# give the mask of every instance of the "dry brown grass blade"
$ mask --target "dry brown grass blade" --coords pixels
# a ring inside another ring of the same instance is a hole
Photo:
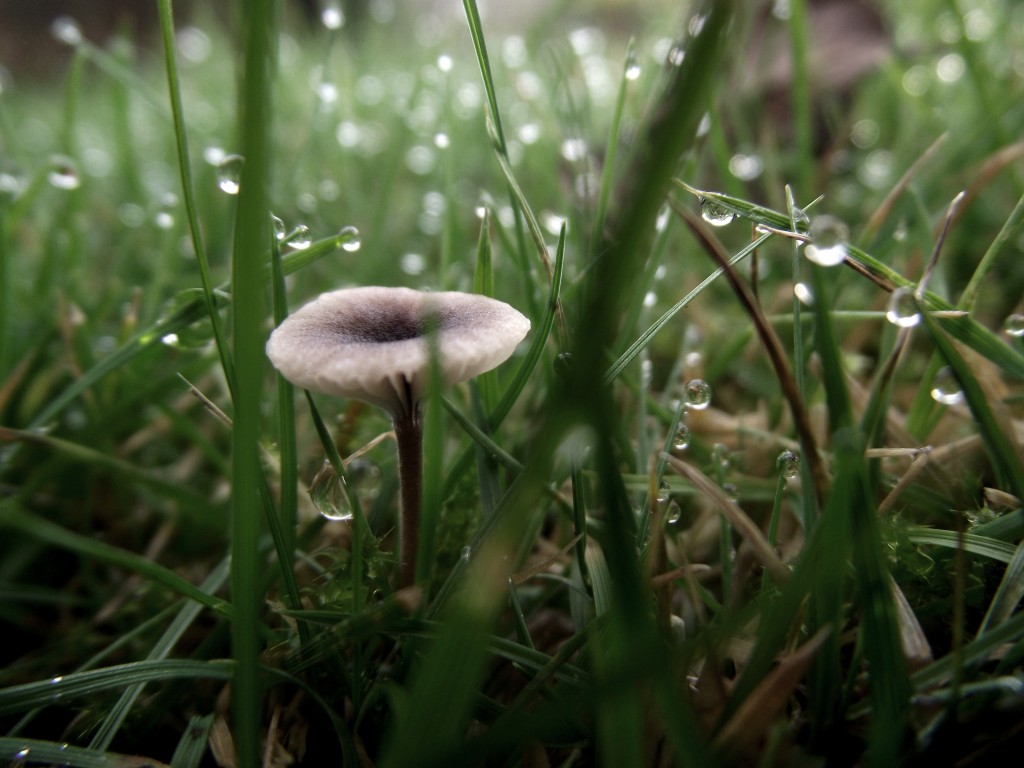
[[[743,753],[757,746],[783,711],[793,691],[803,678],[817,651],[828,635],[830,630],[824,627],[793,653],[781,659],[778,664],[761,682],[732,715],[715,737],[714,745],[732,754]]]
[[[804,452],[803,459],[808,465],[818,505],[823,506],[829,479],[818,451],[817,444],[795,379],[790,369],[784,349],[757,301],[748,287],[729,264],[729,256],[720,242],[708,229],[697,215],[670,199],[671,208],[683,219],[711,257],[722,270],[751,320],[768,356],[787,403]]]
[[[772,576],[779,583],[785,581],[790,575],[789,569],[777,554],[761,530],[749,517],[727,494],[724,490],[698,469],[683,461],[671,456],[666,456],[667,464],[685,478],[708,499],[713,502],[719,511],[749,545],[756,559]]]
[[[903,592],[895,581],[890,578],[890,588],[897,610],[901,645],[909,666],[912,671],[920,668],[934,660],[932,650],[923,630]]]

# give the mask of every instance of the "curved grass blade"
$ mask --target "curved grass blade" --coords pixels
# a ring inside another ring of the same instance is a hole
[[[0,506],[0,526],[7,526],[52,545],[74,552],[83,557],[92,559],[137,573],[158,584],[215,611],[228,618],[233,618],[234,610],[230,604],[209,594],[177,574],[147,558],[73,532],[40,517],[24,511],[13,502],[5,501]]]
[[[0,689],[0,716],[15,713],[53,702],[55,695],[63,701],[80,696],[84,696],[133,685],[160,681],[194,679],[210,679],[226,681],[231,678],[235,665],[234,661],[219,659],[208,661],[178,660],[165,660],[133,662],[85,672],[73,673],[60,677]]]
[[[1002,488],[1012,493],[1019,499],[1024,499],[1024,468],[1016,445],[1004,432],[989,406],[984,392],[969,366],[947,337],[937,321],[924,310],[923,302],[918,302],[918,309],[939,353],[949,367],[961,389],[983,440],[990,462]]]

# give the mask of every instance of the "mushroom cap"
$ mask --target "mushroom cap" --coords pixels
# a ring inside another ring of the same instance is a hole
[[[430,374],[430,344],[428,328],[433,327],[444,386],[466,380],[504,363],[527,333],[531,322],[508,304],[485,296],[454,292],[423,292],[401,287],[358,287],[327,292],[290,315],[271,335],[266,346],[267,356],[284,377],[298,386],[322,393],[363,400],[387,409],[393,415],[411,412],[424,393]]]

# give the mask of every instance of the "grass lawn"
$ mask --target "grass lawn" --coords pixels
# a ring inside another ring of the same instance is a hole
[[[160,0],[154,28],[100,39],[67,17],[50,27],[63,56],[48,72],[0,66],[0,760],[23,766],[593,766],[986,765],[1010,762],[1024,744],[1024,399],[1024,7],[1010,0],[885,2],[595,2],[426,9],[393,2],[289,4],[252,0],[222,14]],[[324,291],[372,285],[485,294],[527,316],[531,329],[506,361],[466,382],[445,372],[448,320],[414,319],[423,361],[415,389],[405,373],[388,380],[403,405],[304,391],[276,372],[263,349],[273,328]],[[423,448],[410,460],[408,429]]]

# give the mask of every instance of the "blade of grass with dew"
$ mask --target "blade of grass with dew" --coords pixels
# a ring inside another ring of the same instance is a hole
[[[927,311],[954,313],[936,318],[936,323],[951,335],[1016,378],[1024,379],[1024,354],[1007,344],[994,333],[966,314],[956,314],[958,308],[932,292],[926,292],[921,301]],[[696,189],[676,179],[676,184],[699,198],[711,200],[734,214],[784,232],[790,232],[790,224],[783,214],[724,194]],[[889,292],[899,287],[916,288],[915,283],[856,246],[848,243],[846,265]]]
[[[156,491],[179,506],[182,515],[189,523],[198,527],[212,526],[220,517],[219,509],[212,505],[206,496],[178,483],[166,479],[133,463],[81,444],[37,432],[0,427],[0,443],[29,443],[42,446],[71,461],[109,472],[113,475]]]
[[[271,237],[269,194],[270,165],[271,87],[277,30],[273,0],[251,0],[239,16],[243,76],[238,123],[242,153],[245,160],[241,173],[231,264],[233,351],[236,376],[232,446],[231,594],[236,616],[232,627],[232,651],[235,662],[232,683],[233,736],[240,766],[256,766],[259,761],[263,691],[259,669],[263,596],[260,591],[261,564],[259,554],[262,512],[258,489],[264,482],[258,449],[260,441],[264,363],[264,312],[262,271],[267,265],[260,260]]]
[[[213,334],[222,369],[230,392],[235,393],[235,373],[217,305],[209,263],[199,221],[194,188],[177,63],[171,0],[158,0],[159,13],[165,60],[165,64],[177,152],[178,166],[185,210],[193,249],[200,275],[207,314],[211,322]]]
[[[208,594],[176,573],[145,557],[70,531],[63,527],[23,510],[12,500],[4,500],[0,505],[0,525],[16,530],[52,545],[74,552],[84,559],[92,559],[141,575],[151,581],[217,612],[226,617],[233,617],[234,611],[231,605],[223,600]]]
[[[612,383],[651,341],[655,335],[665,327],[673,317],[695,300],[713,281],[723,274],[724,270],[720,268],[713,272],[678,302],[668,310],[631,344],[609,368],[604,375],[603,380],[606,385]],[[729,259],[730,266],[737,264],[770,238],[772,234],[763,234],[750,244],[742,249]]]
[[[169,317],[136,334],[115,351],[101,359],[54,398],[29,422],[28,429],[35,429],[45,426],[72,402],[106,376],[144,352],[162,343],[162,339],[169,334],[177,332],[205,316],[205,304],[203,298],[199,297],[176,311]],[[311,264],[340,247],[347,240],[342,234],[317,241],[310,248],[287,255],[282,261],[282,271],[286,276]],[[227,285],[216,290],[218,307],[226,306],[233,300],[230,294],[223,292]],[[261,258],[259,268],[260,280],[267,284],[271,278],[269,263],[265,263]],[[263,254],[269,262],[269,253]]]
[[[1024,468],[1017,447],[1005,433],[993,414],[984,392],[967,363],[957,351],[937,322],[924,309],[919,303],[918,307],[925,325],[939,353],[951,370],[962,391],[982,438],[994,472],[1002,488],[1012,493],[1019,499],[1024,499]]]
[[[550,405],[583,421],[600,437],[592,457],[599,481],[599,500],[607,519],[607,531],[600,539],[611,580],[612,603],[607,629],[594,649],[599,681],[612,681],[641,667],[637,684],[595,701],[600,759],[616,766],[635,766],[643,763],[642,715],[647,688],[655,690],[663,722],[670,727],[666,736],[676,753],[698,758],[705,753],[702,745],[693,741],[691,728],[676,727],[690,717],[667,670],[671,667],[655,621],[647,610],[649,592],[642,577],[635,548],[635,518],[622,482],[615,449],[609,440],[618,432],[612,394],[603,377],[594,374],[605,367],[605,350],[614,344],[626,297],[632,293],[655,231],[654,225],[677,160],[692,146],[725,50],[726,29],[734,10],[733,2],[704,3],[695,10],[705,23],[689,41],[681,64],[667,69],[664,89],[639,132],[633,153],[611,203],[605,236],[597,252],[602,254],[587,277],[579,326],[585,332],[574,335],[571,367]]]
[[[59,696],[62,701],[151,682],[192,679],[229,680],[233,672],[234,662],[220,659],[210,661],[166,660],[133,662],[90,671],[69,674],[51,679],[12,686],[0,689],[0,715],[9,715],[53,702],[55,696]]]
[[[144,688],[144,684],[135,684],[123,691],[117,702],[110,708],[90,741],[89,748],[107,751]],[[186,631],[191,627],[198,616],[202,606],[198,603],[190,602],[181,608],[173,620],[147,655],[147,660],[159,660],[166,659]],[[211,572],[200,586],[200,589],[209,594],[214,594],[220,589],[228,577],[229,571],[229,562],[226,558]]]
[[[67,768],[128,768],[155,764],[137,756],[114,753],[43,740],[0,737],[0,758],[10,765],[35,764],[57,765]]]

